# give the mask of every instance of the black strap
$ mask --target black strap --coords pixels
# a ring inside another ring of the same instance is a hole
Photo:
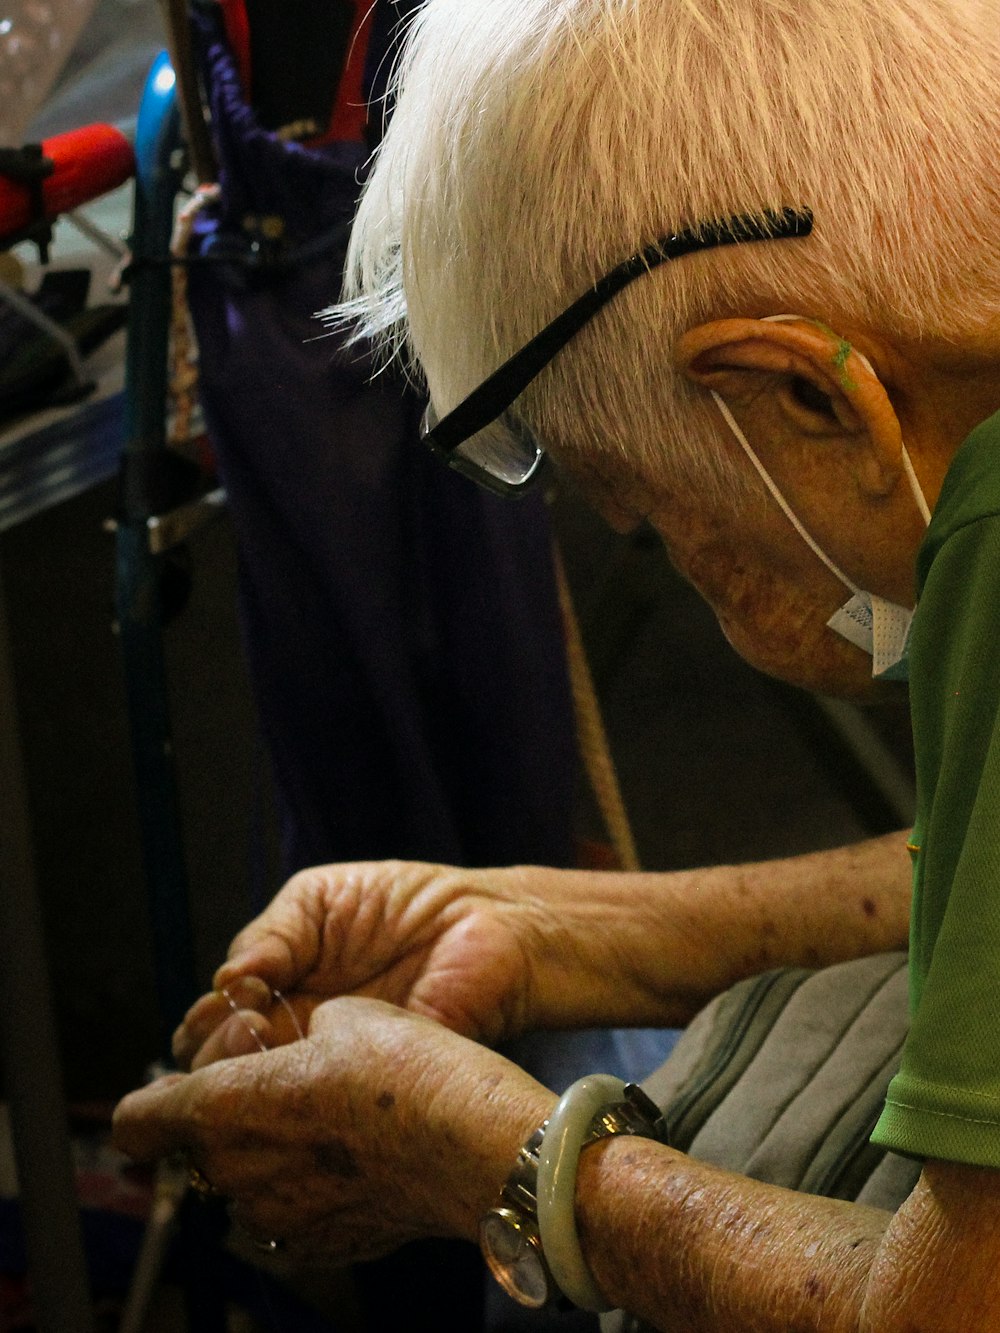
[[[0,175],[17,184],[26,187],[29,195],[30,213],[28,227],[19,232],[17,238],[10,238],[7,243],[26,235],[38,244],[41,262],[48,263],[48,248],[51,241],[51,226],[46,225],[43,182],[52,175],[55,169],[55,161],[45,156],[41,144],[28,144],[17,148],[0,148]]]

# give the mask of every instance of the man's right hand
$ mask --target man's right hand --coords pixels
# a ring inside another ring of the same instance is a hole
[[[333,865],[305,870],[291,879],[262,914],[237,935],[214,979],[216,989],[195,1003],[174,1036],[174,1055],[183,1068],[196,1068],[220,1058],[285,1043],[307,1029],[311,1011],[324,1000],[343,995],[375,997],[429,1017],[466,1036],[494,1044],[544,1020],[545,992],[565,987],[567,970],[582,962],[573,895],[532,893],[532,869],[470,871],[421,863],[390,861]],[[272,987],[282,994],[295,1014],[271,996]]]
[[[905,832],[846,847],[772,862],[657,874],[556,870],[533,866],[474,870],[403,861],[349,863],[309,869],[293,877],[262,914],[237,936],[215,978],[216,990],[195,1003],[175,1036],[174,1055],[186,1069],[291,1041],[305,1031],[315,1006],[343,994],[377,998],[431,1018],[463,1035],[491,1044],[536,1028],[683,1025],[712,996],[741,978],[778,966],[821,966],[906,945],[910,892]],[[273,999],[272,988],[281,992],[288,1006]]]

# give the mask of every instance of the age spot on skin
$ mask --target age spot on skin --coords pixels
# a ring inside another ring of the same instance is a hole
[[[314,1149],[314,1159],[319,1170],[338,1178],[346,1180],[357,1179],[361,1174],[354,1156],[348,1147],[341,1140],[333,1139],[316,1145]]]
[[[877,907],[874,901],[867,897],[862,900],[862,908],[866,917],[870,919],[877,916]]]
[[[393,1108],[396,1100],[393,1094],[389,1091],[384,1091],[377,1097],[376,1104],[379,1110],[387,1111]]]

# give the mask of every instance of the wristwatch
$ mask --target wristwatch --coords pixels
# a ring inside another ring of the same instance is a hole
[[[538,1309],[563,1298],[545,1258],[538,1224],[537,1185],[539,1153],[548,1124],[546,1120],[521,1147],[513,1169],[502,1189],[499,1201],[483,1218],[480,1227],[480,1246],[486,1262],[493,1276],[510,1296],[522,1305]],[[637,1084],[626,1084],[620,1101],[607,1105],[597,1112],[583,1141],[584,1147],[604,1138],[623,1133],[663,1140],[665,1136],[661,1110]]]

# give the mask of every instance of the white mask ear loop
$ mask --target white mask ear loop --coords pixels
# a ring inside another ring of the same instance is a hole
[[[916,504],[926,526],[930,525],[931,513],[904,443],[901,442],[901,454],[904,471]],[[869,372],[874,378],[878,378],[873,366],[868,358],[861,352],[856,349],[852,349],[852,354]]]
[[[802,524],[759,459],[725,402],[715,390],[709,390],[725,420],[777,504],[797,532],[813,552],[837,579],[855,595],[861,595],[861,589],[849,579],[829,557]]]
[[[931,513],[913,467],[907,450],[903,444],[902,449],[902,459],[904,468],[916,503],[926,526],[931,523]]]

